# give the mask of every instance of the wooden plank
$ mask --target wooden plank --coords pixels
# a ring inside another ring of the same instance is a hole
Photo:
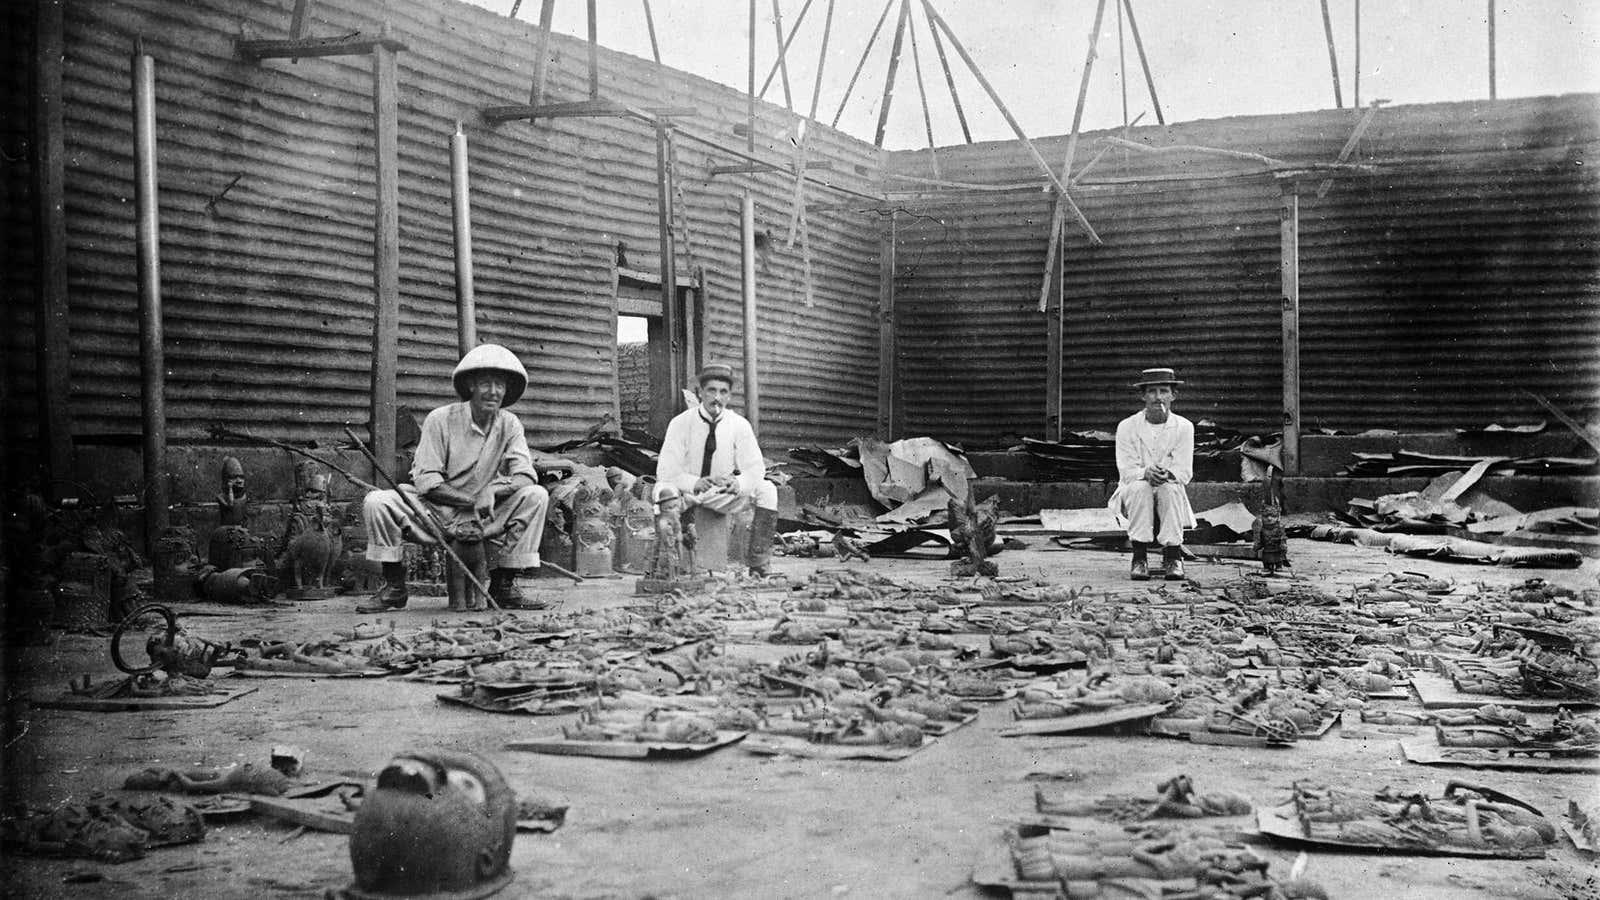
[[[36,262],[38,277],[36,349],[39,362],[37,404],[41,441],[52,481],[71,477],[73,467],[71,396],[71,343],[66,262],[67,240],[64,206],[65,172],[63,74],[64,47],[63,0],[41,0],[38,5],[34,50],[35,96],[33,111],[34,178]]]
[[[668,369],[665,387],[673,398],[678,397],[684,385],[681,309],[677,291],[676,252],[676,237],[672,226],[675,219],[675,196],[673,171],[669,161],[672,157],[673,130],[665,124],[657,123],[656,133],[658,195],[658,228],[660,263],[660,293],[663,311],[662,322],[667,340]]]
[[[749,174],[763,172],[791,172],[791,168],[769,163],[741,163],[741,164],[711,167],[710,172],[712,176],[735,174]],[[808,161],[804,165],[805,170],[832,170],[834,167],[832,161]]]
[[[534,68],[530,87],[529,106],[538,106],[541,102],[548,66],[548,48],[553,15],[554,0],[543,0],[541,10],[533,64]]]
[[[902,0],[895,33],[892,44],[889,62],[880,107],[879,117],[876,127],[874,146],[882,148],[889,114],[893,97],[893,87],[898,68],[909,15],[909,0]]]
[[[1000,729],[996,733],[1003,737],[1034,735],[1064,734],[1150,719],[1166,711],[1169,704],[1142,704],[1097,712],[1063,716],[1054,718],[1022,720]]]
[[[598,67],[597,14],[597,5],[596,0],[587,0],[587,50],[589,95],[591,99],[598,99],[600,95]]]
[[[1600,757],[1532,755],[1528,754],[1509,755],[1510,748],[1449,747],[1439,745],[1433,735],[1419,735],[1414,737],[1403,738],[1399,741],[1405,760],[1417,764],[1467,768],[1569,773],[1591,773],[1600,771]]]
[[[878,317],[879,339],[878,414],[878,433],[883,440],[892,441],[896,432],[896,402],[898,390],[898,377],[894,278],[896,269],[897,212],[890,210],[887,227],[880,240],[880,283]]]
[[[632,117],[650,121],[666,117],[695,115],[698,111],[692,107],[634,107],[604,98],[537,105],[509,105],[484,108],[479,114],[484,120],[494,124],[523,119],[575,117]]]
[[[743,731],[719,731],[716,740],[708,743],[658,742],[643,742],[627,740],[569,740],[559,737],[507,742],[503,749],[557,755],[572,755],[611,758],[643,759],[661,757],[688,757],[702,755],[743,740],[748,733]]]
[[[802,758],[837,760],[861,760],[894,761],[905,759],[933,743],[933,739],[926,739],[919,747],[894,747],[883,745],[861,745],[813,743],[802,738],[776,735],[759,735],[744,744],[745,751],[759,755],[784,755]]]
[[[252,811],[284,822],[318,831],[340,834],[352,834],[355,829],[354,812],[336,812],[326,808],[340,801],[326,798],[300,800],[251,795],[248,799]]]
[[[1063,374],[1062,348],[1064,324],[1064,260],[1058,248],[1047,255],[1050,261],[1046,274],[1047,295],[1043,308],[1047,326],[1046,351],[1046,375],[1044,435],[1047,440],[1060,441],[1063,434],[1062,416]],[[1062,228],[1059,224],[1052,232],[1051,243],[1058,246]]]
[[[93,697],[66,693],[51,699],[30,701],[30,705],[37,708],[105,712],[162,711],[214,708],[259,690],[258,686],[230,689],[202,695],[162,697]]]
[[[1418,670],[1412,673],[1412,687],[1424,709],[1470,709],[1489,704],[1527,711],[1539,711],[1552,712],[1562,706],[1592,708],[1598,704],[1581,700],[1568,700],[1512,698],[1488,694],[1471,694],[1460,691],[1445,677],[1432,672]]]
[[[399,176],[397,100],[398,90],[396,48],[381,41],[372,48],[375,183],[374,272],[375,315],[373,323],[370,437],[374,456],[387,469],[392,470],[396,463],[396,399],[399,320]]]
[[[347,36],[328,38],[314,38],[295,40],[243,40],[236,42],[236,50],[241,57],[256,61],[275,58],[306,58],[369,54],[382,47],[392,52],[408,49],[404,43],[387,36],[366,34],[358,34]]]

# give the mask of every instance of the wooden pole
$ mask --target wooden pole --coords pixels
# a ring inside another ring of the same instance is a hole
[[[661,65],[661,59],[658,40],[653,18],[650,0],[642,0],[644,12],[654,60],[657,65]]]
[[[1123,136],[1128,138],[1129,109],[1126,70],[1126,40],[1123,7],[1121,0],[1117,0],[1118,66],[1118,83],[1122,110]]]
[[[746,152],[753,154],[754,148],[757,94],[755,90],[757,6],[756,0],[749,0],[748,51],[748,88],[747,93]]]
[[[808,118],[815,120],[817,116],[824,71],[827,58],[831,35],[831,24],[835,9],[835,0],[828,0],[828,4],[812,96],[808,114]]]
[[[1098,0],[1081,77],[1072,124],[1064,156],[1061,178],[1063,182],[1070,180],[1071,167],[1075,157],[1093,64],[1097,56],[1097,42],[1103,21],[1103,15],[1106,0]],[[1064,188],[1057,196],[1053,205],[1044,276],[1039,297],[1039,310],[1046,312],[1065,222],[1067,193]]]
[[[458,322],[458,350],[463,357],[478,344],[476,334],[473,259],[467,141],[462,128],[462,123],[458,121],[451,140],[452,182],[452,204],[455,245],[455,264]]]
[[[1488,64],[1489,96],[1491,100],[1497,99],[1496,56],[1496,0],[1486,0],[1487,10],[1488,48]]]
[[[1139,58],[1150,96],[1153,109],[1159,125],[1166,125],[1159,101],[1143,43],[1134,12],[1131,5],[1132,0],[1121,0],[1126,11],[1129,28],[1134,40],[1137,54]]]
[[[908,17],[910,0],[902,0],[886,76],[874,141],[876,147],[882,148],[893,95],[893,88],[899,64]]]
[[[741,256],[744,352],[744,413],[755,433],[760,434],[760,411],[758,369],[758,313],[756,289],[755,210],[753,195],[747,189],[741,197]]]
[[[878,434],[884,441],[893,440],[896,432],[897,362],[895,299],[894,277],[896,269],[897,212],[890,210],[886,231],[882,234],[880,246],[879,347],[880,351],[878,387]]]
[[[1058,178],[1048,163],[1022,129],[1001,98],[949,26],[933,8],[929,0],[923,0],[923,5],[931,24],[942,29],[954,48],[995,105],[1051,184],[1063,198],[1092,243],[1101,245],[1101,239],[1070,197],[1062,180]]]
[[[657,122],[658,222],[660,258],[660,285],[662,304],[662,323],[668,337],[670,366],[668,381],[669,392],[676,402],[685,383],[683,368],[683,330],[677,293],[675,236],[672,226],[674,219],[674,190],[670,161],[672,154],[672,128],[664,122]]]
[[[539,106],[548,67],[548,48],[552,25],[554,0],[542,0],[539,22],[539,32],[537,36],[532,81],[530,91],[529,106]]]
[[[144,493],[146,544],[151,553],[168,520],[168,489],[166,467],[166,422],[164,402],[165,375],[160,266],[154,59],[138,47],[131,58],[136,169],[137,249],[141,365]]]
[[[772,5],[778,52],[776,65],[780,72],[784,91],[785,107],[792,112],[793,106],[791,88],[786,59],[787,44],[783,31],[781,17],[780,0],[772,0]]]
[[[1336,108],[1343,108],[1341,83],[1339,77],[1336,50],[1329,9],[1328,0],[1320,0],[1320,4],[1325,33],[1336,104]]]
[[[838,108],[830,124],[836,128],[855,85],[866,63],[869,54],[895,0],[886,0],[884,7],[855,68],[850,78]]]
[[[779,34],[780,46],[778,59],[776,59],[757,93],[757,98],[763,98],[772,81],[779,73],[783,61],[786,57],[787,52],[814,0],[806,0],[799,13],[790,27],[787,37],[782,36],[781,25]]]
[[[597,15],[596,0],[587,0],[587,26],[589,95],[591,99],[598,99],[600,95],[598,67]]]
[[[55,483],[72,477],[74,462],[71,409],[71,352],[68,288],[66,270],[67,241],[64,208],[65,155],[63,114],[64,0],[41,0],[37,6],[33,69],[35,74],[32,110],[36,268],[38,276],[36,349],[39,381],[37,393],[40,440],[49,478]],[[46,499],[55,499],[53,485]]]
[[[1046,312],[1047,333],[1046,414],[1044,434],[1048,440],[1059,441],[1063,433],[1062,412],[1062,397],[1064,378],[1062,355],[1062,347],[1064,320],[1064,260],[1059,252],[1054,258],[1051,271],[1046,274],[1052,286]]]
[[[1354,19],[1353,32],[1354,55],[1353,74],[1353,107],[1361,108],[1361,52],[1362,48],[1361,33],[1361,0],[1353,0],[1353,15]]]
[[[931,22],[929,29],[934,45],[951,97],[966,144],[974,143],[970,131],[953,77],[953,71],[949,63],[938,28],[931,27]]]
[[[375,124],[376,213],[374,247],[374,277],[376,309],[373,336],[371,416],[371,443],[377,458],[386,468],[396,464],[396,399],[399,301],[399,242],[397,72],[396,51],[380,41],[373,49],[373,104]]]
[[[1282,457],[1284,473],[1291,476],[1299,474],[1299,442],[1301,425],[1299,324],[1300,298],[1298,240],[1298,197],[1295,186],[1286,185],[1281,196],[1280,213],[1280,260],[1282,301],[1283,419],[1283,436]]]
[[[914,73],[918,91],[925,126],[926,136],[935,178],[942,178],[931,122],[931,112],[925,86],[921,64],[919,46],[915,31],[915,25],[913,20],[908,29],[910,34]]]

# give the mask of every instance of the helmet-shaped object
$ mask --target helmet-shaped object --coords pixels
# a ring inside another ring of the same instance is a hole
[[[514,794],[495,765],[473,753],[442,750],[415,750],[396,755],[379,775],[374,789],[358,808],[349,844],[355,882],[344,893],[355,900],[393,900],[397,898],[429,898],[433,900],[471,900],[491,895],[512,881],[509,861],[517,814]]]
[[[654,490],[654,502],[658,505],[666,501],[678,499],[682,496],[680,490],[674,485],[667,483],[656,483]]]
[[[236,457],[228,456],[223,459],[222,466],[222,478],[224,482],[228,481],[234,478],[244,478],[245,472],[241,462]]]
[[[507,388],[500,407],[509,407],[522,395],[526,387],[528,376],[525,368],[513,353],[501,345],[486,343],[475,347],[464,356],[455,368],[453,375],[453,381],[456,392],[464,401],[471,398],[470,377],[476,373],[485,370],[498,372],[507,379]]]

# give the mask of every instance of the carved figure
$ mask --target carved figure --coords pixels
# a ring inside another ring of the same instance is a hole
[[[452,549],[480,583],[488,584],[490,575],[485,543],[485,530],[481,520],[465,518],[453,523],[450,533]],[[447,587],[448,607],[453,610],[483,610],[486,605],[484,596],[472,584],[461,567],[450,561],[447,565]]]
[[[230,456],[223,459],[222,470],[223,491],[215,496],[218,510],[218,524],[208,538],[207,564],[225,570],[249,565],[257,559],[257,544],[247,525],[250,512],[250,503],[245,484],[245,473],[239,460]]]
[[[684,532],[685,524],[682,520],[683,501],[678,489],[669,485],[660,485],[657,495],[657,512],[654,520],[655,534],[655,547],[648,573],[651,578],[664,581],[673,581],[689,574],[689,568],[684,559]]]
[[[871,558],[864,543],[859,539],[846,535],[841,532],[834,535],[832,543],[836,557],[841,561],[847,561],[851,559],[857,559],[864,562],[869,562]]]
[[[337,520],[327,501],[329,477],[326,473],[306,471],[301,493],[289,518],[285,549],[286,567],[291,588],[297,591],[307,588],[322,590],[330,584],[334,562],[339,557],[340,547]]]
[[[1281,510],[1276,502],[1269,502],[1263,509],[1256,523],[1254,539],[1254,546],[1266,574],[1274,574],[1280,568],[1290,566],[1287,550],[1287,537],[1281,520]]]
[[[410,750],[394,757],[377,777],[376,786],[358,808],[348,847],[355,876],[350,895],[364,897],[487,897],[509,884],[513,877],[509,864],[517,817],[516,796],[494,764],[473,753],[441,750]]]
[[[991,498],[980,505],[975,503],[969,493],[964,502],[953,498],[949,501],[948,508],[953,553],[963,556],[951,564],[951,574],[960,577],[998,575],[998,566],[987,558],[995,539],[997,512],[997,499]]]
[[[607,517],[607,509],[613,496],[610,489],[596,489],[586,485],[578,490],[573,500],[575,520],[574,534],[576,570],[580,576],[596,576],[610,574],[613,566],[613,533]]]

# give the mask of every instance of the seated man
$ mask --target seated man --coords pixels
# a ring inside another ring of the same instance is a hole
[[[732,515],[753,501],[755,508],[744,562],[754,577],[770,575],[770,560],[778,506],[776,486],[765,479],[764,460],[749,421],[726,407],[733,387],[733,369],[727,365],[709,364],[698,374],[700,405],[676,415],[669,424],[657,465],[657,482],[694,496],[695,503]]]
[[[453,384],[462,401],[435,409],[425,418],[411,468],[412,484],[402,485],[412,503],[393,490],[371,491],[364,500],[363,513],[368,542],[367,559],[381,563],[384,583],[360,612],[377,612],[405,607],[408,597],[403,558],[403,541],[433,543],[431,528],[415,520],[414,508],[424,510],[449,537],[456,521],[478,519],[486,542],[498,548],[498,564],[491,572],[490,596],[503,607],[522,606],[522,597],[513,579],[518,570],[540,566],[538,549],[549,498],[532,464],[522,422],[506,409],[523,394],[527,381],[526,369],[507,348],[486,343],[471,350],[454,369]]]
[[[1170,411],[1180,382],[1171,368],[1144,369],[1140,380],[1132,386],[1140,390],[1145,409],[1119,422],[1116,433],[1116,459],[1120,484],[1107,505],[1121,526],[1125,527],[1132,547],[1131,579],[1140,581],[1150,579],[1146,549],[1154,543],[1161,545],[1166,580],[1183,580],[1182,552],[1183,530],[1197,525],[1184,486],[1192,480],[1194,431],[1192,422]]]

